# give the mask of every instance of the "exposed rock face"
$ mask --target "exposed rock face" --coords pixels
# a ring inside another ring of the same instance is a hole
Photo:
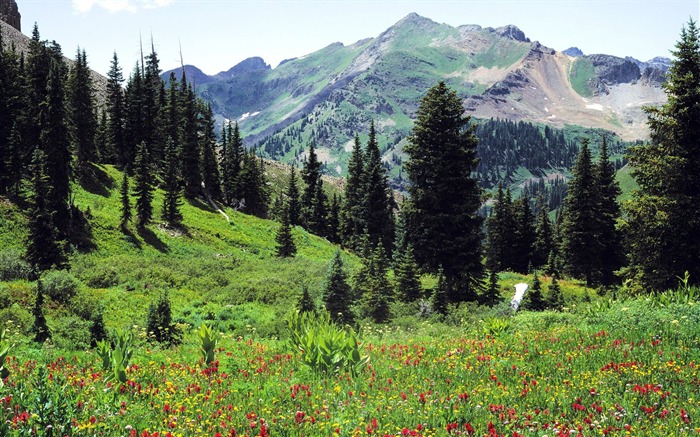
[[[567,55],[573,57],[577,57],[582,56],[585,54],[577,47],[571,47],[567,49],[562,52]]]
[[[517,27],[513,25],[508,25],[495,29],[495,32],[499,35],[511,39],[522,42],[531,42],[530,39],[525,36],[524,32]]]
[[[19,31],[21,31],[21,16],[18,10],[17,3],[13,0],[0,0],[0,19],[13,27]]]
[[[219,73],[220,76],[226,77],[230,77],[236,75],[248,73],[256,71],[265,70],[271,69],[271,66],[265,63],[263,59],[259,57],[252,57],[244,60],[237,64],[226,72]]]

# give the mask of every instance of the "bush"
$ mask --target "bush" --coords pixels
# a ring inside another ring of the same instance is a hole
[[[182,339],[182,334],[172,319],[172,313],[170,300],[168,294],[164,292],[160,294],[158,299],[150,304],[148,308],[147,323],[147,330],[149,338],[153,339],[161,343],[166,343],[172,345],[179,344]]]
[[[12,305],[6,308],[0,309],[0,326],[4,326],[8,327],[11,325],[19,329],[19,331],[26,334],[31,326],[33,321],[32,313],[16,303],[13,303]]]
[[[85,283],[92,288],[109,288],[120,284],[120,280],[117,272],[114,267],[101,264],[87,270],[82,276]]]
[[[0,281],[27,280],[31,272],[31,268],[29,264],[22,259],[22,255],[18,250],[11,249],[0,252]]]
[[[72,350],[85,350],[89,348],[91,343],[90,334],[90,328],[91,322],[73,316],[58,318],[51,326],[52,340],[56,346],[61,349]]]
[[[78,290],[80,283],[78,279],[74,275],[67,271],[63,270],[52,270],[42,275],[43,289],[44,293],[53,301],[62,304],[67,304],[74,297]]]

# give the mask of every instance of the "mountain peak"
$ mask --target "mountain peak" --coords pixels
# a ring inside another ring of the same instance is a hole
[[[250,57],[240,62],[228,70],[229,71],[219,73],[218,76],[224,75],[225,76],[233,76],[237,74],[242,74],[256,71],[267,70],[271,69],[271,66],[265,63],[265,61],[260,57]]]
[[[500,36],[518,41],[527,43],[531,42],[529,38],[526,37],[524,32],[514,25],[507,25],[496,29],[495,28],[495,32]]]
[[[427,27],[431,27],[437,24],[437,23],[428,18],[421,16],[414,12],[412,12],[405,17],[398,21],[393,27],[402,27],[407,25],[410,26],[423,28]]]
[[[567,55],[573,57],[577,57],[582,56],[585,54],[577,47],[571,47],[567,49],[562,52]]]
[[[19,31],[21,31],[21,18],[16,1],[12,0],[0,0],[0,20],[5,22]]]

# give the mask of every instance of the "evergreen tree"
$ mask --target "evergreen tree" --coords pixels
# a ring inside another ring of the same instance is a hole
[[[22,168],[25,167],[22,157],[23,146],[21,134],[21,122],[22,114],[26,108],[24,104],[26,94],[25,90],[23,69],[20,64],[20,59],[13,47],[9,50],[0,50],[0,93],[0,195],[7,193],[15,194],[19,193],[19,183],[22,177]],[[2,38],[0,34],[0,47],[4,47]]]
[[[288,210],[284,209],[280,226],[278,229],[275,240],[277,244],[276,251],[276,255],[279,257],[291,257],[295,256],[297,249],[293,237],[290,224]]]
[[[21,137],[20,129],[17,123],[14,123],[6,146],[6,150],[4,158],[5,168],[4,177],[0,176],[4,190],[13,195],[18,196],[20,191],[23,173],[23,161],[22,152],[23,142]]]
[[[348,164],[348,172],[346,180],[345,192],[345,196],[341,211],[341,234],[344,245],[352,249],[357,250],[359,241],[365,230],[366,226],[364,222],[365,215],[363,211],[364,187],[364,155],[359,138],[356,134],[352,152]]]
[[[544,196],[540,195],[537,202],[537,207],[535,231],[535,239],[533,243],[532,263],[535,268],[539,268],[543,267],[547,264],[549,255],[553,248],[553,233],[551,221],[550,221]]]
[[[700,279],[700,205],[697,198],[700,191],[700,141],[700,35],[695,22],[691,20],[683,28],[673,53],[674,59],[662,86],[668,98],[662,107],[646,109],[652,144],[633,147],[628,156],[633,169],[632,173],[640,187],[634,194],[626,209],[627,222],[626,233],[629,250],[630,267],[624,275],[649,291],[670,288],[685,271],[689,272],[692,284],[697,284]]]
[[[433,291],[430,301],[431,307],[434,312],[442,316],[447,315],[448,305],[448,295],[451,294],[450,286],[443,272],[439,270],[437,284]]]
[[[594,178],[598,191],[597,217],[598,227],[599,252],[597,256],[598,265],[597,269],[602,285],[611,285],[615,280],[615,271],[621,268],[624,262],[621,233],[616,228],[617,220],[622,216],[617,199],[621,192],[619,185],[615,178],[615,166],[609,160],[607,141],[603,136],[599,159],[594,169]]]
[[[596,276],[598,263],[597,258],[601,251],[599,239],[597,199],[598,193],[594,178],[594,171],[588,146],[588,140],[584,139],[581,146],[581,150],[572,172],[572,178],[569,183],[563,216],[562,231],[562,250],[566,269],[573,276],[584,278],[589,287],[597,280]]]
[[[401,297],[402,301],[407,302],[412,302],[421,298],[423,294],[418,266],[415,259],[412,246],[408,245],[405,249],[399,249],[397,253],[394,269],[394,273],[396,281],[396,295]]]
[[[142,142],[148,154],[149,149],[146,143],[146,133],[143,125],[145,101],[143,78],[143,74],[138,62],[137,62],[127,84],[124,95],[125,103],[124,132],[123,143],[121,146],[121,165],[133,165],[138,148]]]
[[[143,142],[144,140],[155,167],[159,166],[164,160],[164,152],[162,144],[167,142],[162,139],[162,126],[160,122],[162,106],[161,95],[161,89],[163,86],[163,82],[160,76],[161,72],[159,65],[159,61],[152,42],[151,47],[151,53],[146,56],[143,71],[143,112],[144,118],[142,122]]]
[[[224,170],[222,175],[223,181],[223,190],[226,203],[231,206],[236,202],[241,200],[240,185],[240,175],[242,163],[245,151],[241,137],[239,128],[237,123],[232,124],[228,123],[227,147],[224,153],[223,160],[224,162],[222,166]],[[290,211],[292,214],[290,220],[292,224],[299,224],[294,222],[294,211]]]
[[[290,172],[286,193],[285,192],[287,206],[286,208],[288,212],[290,225],[295,226],[300,224],[300,215],[299,192],[297,183],[296,170],[294,166],[292,166]]]
[[[25,258],[36,272],[47,270],[55,266],[61,268],[66,260],[59,242],[58,232],[52,219],[52,214],[47,201],[49,190],[47,177],[45,173],[46,161],[45,154],[38,148],[34,153],[32,163],[32,188],[31,207],[29,216],[27,241]]]
[[[391,319],[390,304],[394,300],[393,289],[387,277],[388,263],[386,253],[382,245],[378,244],[372,253],[370,258],[364,261],[367,272],[363,277],[366,278],[366,282],[358,287],[361,291],[363,312],[376,323],[386,323]]]
[[[304,225],[309,231],[319,235],[324,235],[325,225],[325,194],[323,193],[321,175],[321,163],[318,161],[313,142],[309,147],[309,151],[301,173],[305,186],[302,193],[301,208],[302,221]]]
[[[202,179],[201,158],[201,144],[199,139],[197,102],[192,88],[187,82],[184,70],[183,71],[181,82],[180,96],[182,103],[182,108],[181,112],[183,129],[182,148],[182,174],[185,185],[184,192],[186,198],[193,198],[201,192]]]
[[[146,145],[143,141],[138,147],[134,164],[134,170],[135,184],[134,189],[136,197],[136,215],[137,223],[140,228],[144,228],[151,223],[153,215],[152,206],[153,194],[154,188],[152,184],[152,168]]]
[[[556,310],[561,310],[564,306],[564,300],[562,292],[558,282],[558,275],[555,274],[552,278],[552,282],[548,288],[548,292],[546,300],[546,304],[548,308]]]
[[[340,202],[337,195],[334,193],[327,208],[326,225],[326,236],[329,242],[336,244],[340,244],[340,226],[339,222],[340,208]]]
[[[490,270],[489,274],[488,287],[485,292],[482,296],[482,300],[485,305],[492,307],[499,303],[503,300],[500,291],[498,284],[498,276],[496,271]]]
[[[48,178],[47,207],[51,212],[55,226],[61,237],[67,236],[69,232],[71,215],[69,204],[70,188],[70,182],[72,174],[72,162],[70,150],[70,143],[67,128],[65,108],[65,95],[63,87],[62,67],[59,62],[54,61],[51,68],[46,87],[46,99],[42,102],[40,110],[41,139],[41,147],[46,155],[46,162],[52,164],[45,167],[46,174]]]
[[[481,261],[482,219],[477,213],[481,205],[481,188],[472,175],[478,163],[476,152],[477,143],[473,127],[468,127],[471,119],[463,116],[464,110],[461,100],[454,91],[448,89],[443,81],[430,90],[421,101],[413,131],[404,150],[410,156],[405,166],[410,182],[408,190],[410,195],[406,207],[407,224],[418,264],[430,272],[437,272],[442,265],[448,288],[454,292],[448,299],[455,301],[474,299],[484,277],[484,269]]]
[[[173,142],[172,146],[176,152],[176,160],[179,162],[180,158],[180,149],[182,141],[181,116],[180,109],[180,99],[179,90],[175,73],[171,72],[169,76],[168,88],[165,106],[163,113],[164,118],[163,125],[163,134],[166,139],[166,148],[164,152],[163,177],[166,180],[168,171],[168,142]],[[180,172],[179,164],[176,172],[181,178]]]
[[[106,111],[108,116],[107,133],[107,139],[108,149],[103,158],[104,162],[116,162],[123,167],[130,163],[128,153],[126,146],[125,131],[125,122],[126,112],[124,91],[122,87],[124,80],[116,52],[115,52],[111,61],[106,88]]]
[[[203,127],[202,148],[203,152],[202,159],[202,173],[204,185],[211,196],[215,199],[222,199],[221,180],[221,176],[215,151],[216,143],[214,128],[213,112],[210,104],[207,105],[203,113]]]
[[[88,162],[96,160],[95,138],[98,124],[96,117],[93,85],[85,51],[78,50],[75,61],[71,70],[68,83],[68,88],[70,107],[70,122],[72,139],[79,167]]]
[[[113,162],[109,146],[108,127],[108,122],[106,110],[105,111],[104,107],[99,110],[99,117],[96,117],[97,123],[95,133],[95,161],[102,164],[113,163]]]
[[[164,195],[162,213],[162,219],[171,225],[178,225],[182,219],[182,215],[180,211],[182,190],[181,187],[181,180],[178,173],[179,165],[178,156],[174,141],[170,137],[168,139],[165,151],[164,172],[164,178],[163,185]]]
[[[546,302],[543,297],[541,287],[541,283],[536,271],[534,274],[532,286],[526,293],[523,304],[523,308],[532,311],[543,311],[546,307]]]
[[[326,281],[322,292],[325,308],[330,314],[331,319],[337,322],[351,324],[354,319],[351,309],[352,302],[351,295],[351,290],[347,282],[347,277],[343,267],[340,251],[337,250],[330,264]]]
[[[38,279],[36,287],[37,289],[37,294],[32,311],[34,319],[31,331],[34,335],[34,341],[38,343],[43,343],[47,340],[51,339],[51,334],[44,315],[43,308],[44,299],[43,290],[43,285],[41,279]]]
[[[504,192],[503,187],[499,185],[492,215],[487,222],[487,234],[488,240],[487,251],[487,261],[489,265],[489,269],[495,271],[500,271],[512,268],[513,264],[512,259],[514,240],[513,242],[515,224],[513,213],[513,209],[510,191]]]
[[[316,314],[316,306],[308,291],[308,287],[304,285],[302,288],[302,292],[297,303],[296,308],[300,313],[308,312],[309,313]]]
[[[376,137],[374,122],[370,126],[369,138],[366,151],[366,164],[364,168],[363,182],[364,186],[364,195],[362,200],[365,229],[373,248],[380,244],[391,248],[395,237],[394,233],[395,229],[393,211],[391,205],[393,198],[387,182],[386,171],[382,164],[380,152]]]
[[[107,339],[107,333],[104,321],[104,311],[102,308],[98,308],[94,313],[91,318],[90,323],[90,347],[95,348],[98,342]]]
[[[253,150],[244,154],[242,165],[238,177],[240,201],[244,204],[242,211],[248,214],[254,215],[258,217],[266,217],[269,199],[269,194],[267,190],[267,185],[264,173]]]
[[[123,177],[120,189],[120,199],[121,203],[120,216],[120,224],[122,229],[126,229],[126,227],[131,220],[132,216],[131,204],[130,199],[130,193],[128,171],[128,167],[124,168]]]
[[[514,262],[512,267],[514,271],[524,274],[527,273],[532,260],[532,252],[535,239],[535,231],[529,198],[525,197],[521,197],[514,205],[514,218],[515,226],[513,230],[514,235],[512,251],[514,255],[513,260]]]
[[[166,291],[159,295],[158,299],[150,304],[147,311],[147,330],[149,338],[162,343],[173,345],[181,343],[181,333],[172,320],[172,313],[170,300]]]

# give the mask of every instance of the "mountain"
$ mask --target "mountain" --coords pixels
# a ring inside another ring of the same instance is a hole
[[[646,117],[640,108],[645,105],[663,103],[665,96],[659,85],[663,79],[664,62],[651,61],[647,63],[604,55],[585,55],[570,51],[575,57],[556,51],[528,38],[520,29],[511,25],[495,29],[472,25],[452,27],[412,13],[376,37],[365,39],[349,45],[335,43],[302,57],[285,61],[273,70],[259,58],[251,58],[229,70],[199,81],[197,92],[212,105],[219,120],[238,120],[249,146],[256,145],[272,158],[287,162],[304,159],[303,150],[313,141],[330,174],[343,174],[354,135],[367,133],[370,121],[375,122],[385,159],[389,165],[400,163],[404,144],[420,99],[430,87],[442,79],[463,98],[468,113],[478,118],[501,118],[560,127],[571,125],[607,129],[628,141],[647,136]]]

